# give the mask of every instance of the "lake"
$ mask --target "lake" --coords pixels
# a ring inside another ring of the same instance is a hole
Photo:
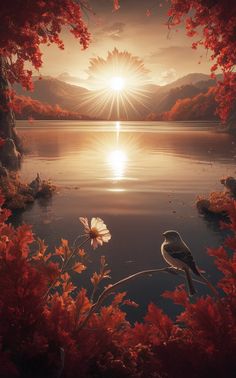
[[[140,270],[165,266],[160,253],[160,246],[163,240],[162,232],[168,229],[177,229],[191,248],[198,265],[206,271],[208,277],[214,284],[219,276],[211,258],[206,253],[207,247],[215,247],[221,243],[225,235],[220,231],[216,220],[208,219],[198,214],[194,204],[197,195],[223,189],[218,179],[226,175],[234,176],[236,172],[236,140],[235,136],[214,132],[215,124],[200,122],[178,122],[173,123],[145,122],[37,121],[17,121],[18,134],[23,138],[26,151],[22,164],[21,177],[28,182],[32,181],[39,171],[41,178],[50,178],[58,186],[58,193],[49,201],[38,201],[26,211],[11,218],[14,225],[23,222],[32,224],[34,232],[52,248],[63,238],[73,241],[82,231],[82,226],[79,221],[79,216],[97,216],[103,219],[112,233],[112,239],[107,245],[94,251],[89,248],[93,261],[87,273],[84,285],[89,286],[89,275],[95,270],[101,255],[105,255],[112,272],[112,282]],[[123,289],[128,292],[128,297],[141,305],[138,309],[130,309],[129,314],[132,319],[140,319],[151,300],[172,315],[176,310],[170,302],[161,298],[161,293],[165,290],[173,289],[177,284],[184,282],[181,278],[166,274],[157,274],[152,276],[137,279]],[[196,283],[196,288],[200,294],[208,292],[204,286]]]

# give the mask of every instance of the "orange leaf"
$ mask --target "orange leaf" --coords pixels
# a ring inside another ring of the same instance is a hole
[[[79,262],[79,263],[76,264],[73,268],[74,271],[78,273],[82,273],[85,269],[86,271],[86,266]]]

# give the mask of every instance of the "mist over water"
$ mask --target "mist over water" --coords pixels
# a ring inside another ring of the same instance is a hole
[[[160,253],[160,248],[163,238],[162,233],[167,229],[177,229],[191,248],[198,265],[206,271],[210,279],[215,282],[219,274],[206,252],[206,247],[219,246],[225,235],[220,231],[216,220],[204,218],[198,214],[194,204],[197,195],[223,190],[219,180],[222,176],[235,175],[236,147],[236,140],[234,136],[214,132],[214,124],[209,123],[185,122],[180,123],[110,122],[36,121],[29,124],[25,121],[19,121],[17,125],[19,134],[23,139],[27,151],[22,164],[21,175],[28,182],[34,179],[38,171],[42,178],[51,178],[58,188],[58,193],[49,201],[38,201],[24,213],[11,217],[14,224],[25,222],[32,224],[35,232],[52,248],[59,244],[61,237],[73,241],[82,231],[79,216],[99,216],[104,220],[112,234],[112,239],[107,245],[90,253],[94,260],[87,272],[87,281],[89,285],[89,274],[95,270],[101,255],[105,255],[112,272],[112,282],[140,270],[165,266]],[[128,297],[140,303],[140,308],[130,310],[132,319],[140,319],[147,305],[151,301],[161,306],[169,313],[173,313],[174,307],[160,296],[163,291],[171,289],[183,281],[175,276],[161,274],[139,279],[123,289],[128,292]],[[203,285],[196,284],[199,294],[208,292]]]

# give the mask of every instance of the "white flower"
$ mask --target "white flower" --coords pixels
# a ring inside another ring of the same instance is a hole
[[[91,224],[89,227],[88,219],[86,218],[81,217],[79,218],[84,227],[85,234],[89,236],[91,240],[91,244],[95,250],[99,245],[102,246],[104,242],[105,243],[109,241],[111,239],[111,235],[106,225],[103,221],[103,220],[97,217],[95,219],[94,216],[91,220]]]

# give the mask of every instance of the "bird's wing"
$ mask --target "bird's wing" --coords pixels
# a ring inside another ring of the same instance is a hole
[[[182,261],[187,265],[188,265],[193,272],[197,275],[200,275],[197,268],[192,255],[188,247],[184,243],[178,244],[179,243],[174,243],[172,244],[166,244],[165,247],[166,251],[170,254],[171,257],[178,259]]]

